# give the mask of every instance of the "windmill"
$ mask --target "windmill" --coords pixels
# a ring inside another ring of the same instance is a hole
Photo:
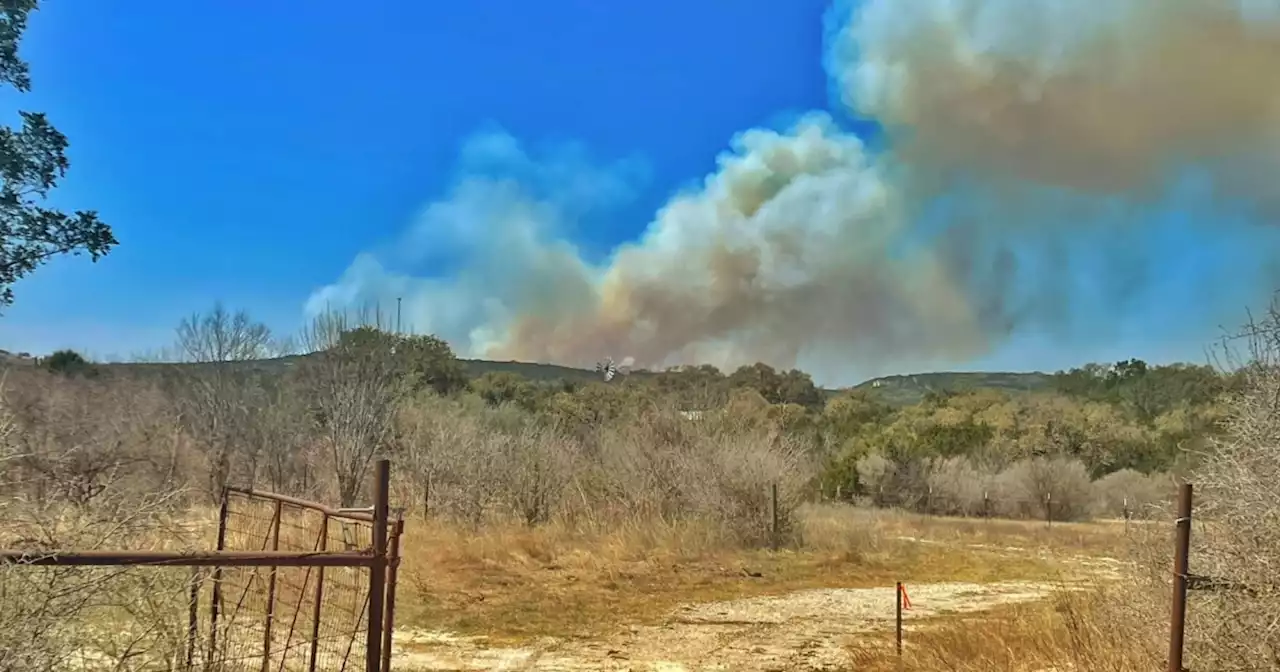
[[[626,375],[630,373],[631,367],[634,362],[634,358],[630,357],[624,358],[620,364],[615,364],[611,357],[606,357],[604,361],[597,363],[595,368],[596,372],[601,374],[605,382],[610,382],[618,374]]]

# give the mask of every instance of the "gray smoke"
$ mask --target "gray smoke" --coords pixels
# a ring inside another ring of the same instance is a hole
[[[315,293],[309,309],[402,297],[417,328],[443,334],[464,354],[588,366],[606,357],[632,356],[642,368],[682,363],[802,365],[823,381],[910,365],[969,362],[1025,327],[1070,333],[1087,313],[1093,322],[1134,310],[1170,257],[1151,246],[1161,236],[1194,229],[1245,231],[1272,213],[1280,120],[1280,2],[1189,0],[1111,0],[1104,4],[1045,0],[869,0],[835,8],[826,67],[846,109],[882,125],[888,150],[873,152],[822,113],[811,114],[785,130],[753,129],[739,134],[700,188],[677,194],[655,215],[642,237],[596,262],[572,246],[565,222],[585,210],[628,196],[629,164],[595,167],[557,157],[539,164],[505,136],[483,136],[469,147],[454,191],[435,204],[400,246],[466,260],[455,274],[431,280],[388,272],[375,255],[361,255],[340,281]],[[1263,267],[1244,258],[1203,278],[1215,288],[1188,321],[1208,319],[1228,303],[1235,310],[1248,301],[1237,294]],[[521,180],[474,168],[475,154],[520,165]],[[1174,225],[1175,214],[1204,215],[1204,224]],[[561,189],[528,189],[530,169],[539,184],[562,184]]]

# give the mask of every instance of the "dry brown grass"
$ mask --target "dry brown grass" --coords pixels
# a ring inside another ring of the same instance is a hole
[[[1082,672],[1149,672],[1163,667],[1164,652],[1160,647],[1158,620],[1138,610],[1126,608],[1124,595],[1104,589],[1081,591],[1062,591],[1049,600],[1005,606],[978,614],[947,617],[909,630],[904,637],[904,652],[900,659],[896,653],[892,633],[869,637],[855,646],[853,652],[859,672],[901,672],[949,670],[955,672],[1042,672],[1071,670]]]
[[[1114,526],[1040,524],[1010,521],[971,521],[862,510],[846,506],[810,506],[800,510],[800,535],[795,544],[777,553],[726,546],[722,537],[695,522],[678,525],[639,524],[603,533],[583,533],[558,524],[536,527],[495,525],[476,531],[434,521],[410,520],[407,525],[398,621],[409,626],[518,639],[536,636],[589,636],[623,624],[655,622],[679,604],[730,599],[823,587],[857,588],[889,585],[898,580],[918,583],[944,581],[1067,580],[1078,573],[1056,557],[1119,550],[1122,536]]]
[[[740,423],[692,424],[662,413],[581,435],[535,425],[505,409],[474,409],[442,399],[414,400],[402,408],[394,444],[395,503],[419,511],[429,483],[432,517],[409,520],[404,541],[398,615],[400,625],[517,640],[544,635],[591,636],[620,625],[655,623],[679,604],[722,600],[825,587],[853,588],[945,581],[1075,581],[1081,572],[1077,557],[1122,552],[1124,525],[942,518],[845,506],[799,506],[813,467],[803,446],[774,427]],[[155,405],[124,415],[93,406],[145,385],[132,380],[113,392],[106,383],[49,379],[10,400],[30,402],[14,408],[15,426],[4,446],[14,458],[1,475],[18,495],[2,503],[33,515],[51,547],[118,545],[122,536],[79,537],[59,520],[68,486],[83,494],[79,515],[120,503],[107,517],[128,519],[130,492],[189,493],[165,512],[164,525],[182,527],[196,519],[207,526],[209,500],[199,491],[225,480],[282,486],[291,494],[333,502],[339,493],[324,451],[306,450],[284,461],[252,441],[235,441],[236,450],[219,451],[208,435],[187,424],[149,387]],[[777,553],[768,551],[769,487],[779,484],[787,544]],[[181,595],[181,581],[177,581],[128,594]],[[158,547],[162,528],[156,526],[155,539],[128,540],[133,548]],[[212,527],[201,529],[192,545],[212,546]],[[59,647],[69,632],[42,633],[49,647]],[[256,425],[245,436],[277,436]],[[15,611],[0,620],[8,624],[28,617]],[[52,608],[75,614],[82,606],[54,604]],[[323,437],[307,435],[301,443],[323,445]],[[97,445],[89,461],[77,447]],[[102,599],[123,605],[120,595],[101,593]],[[73,426],[49,418],[80,418]]]

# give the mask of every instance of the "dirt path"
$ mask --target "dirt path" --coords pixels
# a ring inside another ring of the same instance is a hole
[[[397,631],[395,668],[404,671],[489,670],[685,672],[708,670],[740,670],[745,672],[842,670],[850,664],[845,645],[859,634],[892,628],[894,615],[894,588],[808,590],[777,596],[687,605],[670,614],[659,626],[633,626],[598,641],[545,640],[523,648],[488,647],[484,638],[465,638],[423,631]],[[989,584],[953,583],[907,585],[912,608],[906,615],[908,631],[914,621],[936,615],[982,611],[1004,604],[1036,600],[1047,596],[1055,586],[1041,583],[1010,582]]]

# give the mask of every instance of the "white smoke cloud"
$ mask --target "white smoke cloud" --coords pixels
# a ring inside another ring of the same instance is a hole
[[[444,337],[462,354],[481,355],[504,339],[503,326],[524,310],[538,310],[553,316],[562,312],[562,302],[580,303],[593,293],[596,272],[568,239],[571,219],[619,205],[633,196],[636,183],[644,179],[644,167],[633,160],[602,166],[592,165],[579,147],[561,147],[540,161],[528,155],[515,139],[502,131],[487,131],[470,138],[462,149],[457,177],[446,196],[426,206],[411,228],[382,255],[360,254],[337,282],[315,291],[306,304],[306,313],[378,307],[387,312],[400,298],[404,329]],[[404,266],[448,264],[457,268],[447,276],[424,277],[388,269],[380,255]]]
[[[1106,4],[1043,0],[868,0],[833,7],[826,65],[841,105],[883,127],[887,148],[874,153],[821,112],[807,115],[786,130],[752,129],[738,135],[701,187],[677,194],[656,214],[642,236],[598,260],[574,247],[573,222],[629,197],[641,172],[630,162],[594,167],[579,147],[536,158],[507,134],[486,132],[466,144],[452,190],[428,207],[391,255],[360,256],[338,282],[315,292],[308,310],[404,298],[406,314],[417,330],[438,333],[465,355],[589,365],[604,357],[634,357],[638,367],[703,362],[729,367],[756,361],[806,368],[821,381],[977,359],[1021,329],[1073,333],[1084,316],[1114,320],[1152,291],[1152,269],[1170,260],[1143,249],[1145,237],[1169,229],[1178,212],[1202,213],[1212,228],[1240,232],[1280,204],[1268,178],[1279,159],[1280,2],[1216,0],[1112,0]],[[1207,265],[1201,307],[1188,307],[1187,322],[1204,321],[1262,275],[1262,261],[1240,257],[1230,264]],[[449,273],[429,279],[386,267],[384,256],[406,264],[450,263]],[[1262,257],[1277,241],[1257,236],[1251,251]]]

